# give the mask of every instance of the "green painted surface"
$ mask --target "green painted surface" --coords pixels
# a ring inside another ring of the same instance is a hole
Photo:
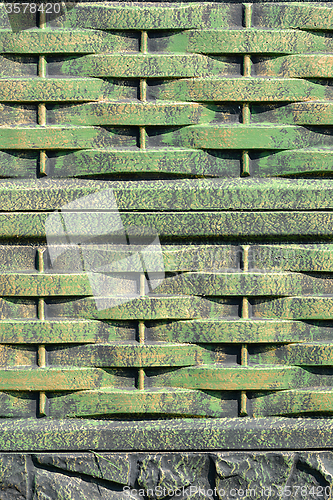
[[[76,59],[72,59],[61,64],[54,69],[61,75],[99,77],[122,78],[166,78],[170,77],[177,78],[198,76],[196,77],[220,76],[228,74],[228,64],[218,60],[201,55],[157,54],[138,54],[134,55],[128,54],[99,54],[97,55],[89,55]]]
[[[241,211],[291,211],[300,212],[312,210],[324,211],[333,209],[333,186],[330,180],[286,179],[245,179],[240,183],[238,179],[184,179],[163,181],[159,180],[152,180],[148,182],[134,181],[118,181],[70,180],[62,181],[60,187],[58,181],[43,178],[29,181],[2,181],[0,185],[1,206],[0,211],[33,212],[59,210],[69,203],[89,195],[113,192],[118,210],[122,213],[131,211],[136,212],[185,212],[200,211],[205,212],[228,211],[232,212]],[[91,195],[92,205],[81,209],[82,217],[88,217],[89,210],[93,209],[102,218],[102,210],[111,214],[115,210],[108,205],[108,197],[105,195],[105,201],[94,202]],[[191,247],[184,244],[184,250]],[[202,251],[206,251],[206,246],[202,246]],[[78,222],[81,216],[77,214]]]
[[[246,30],[242,29],[208,30],[192,31],[174,35],[170,35],[170,41],[167,47],[170,51],[183,49],[189,52],[196,52],[210,54],[223,54],[227,53],[242,54],[254,54],[258,53],[263,54],[288,54],[318,51],[330,51],[331,47],[331,40],[326,38],[320,34],[305,32],[297,30],[260,30],[252,28]]]
[[[264,391],[288,389],[295,387],[305,387],[318,386],[321,380],[324,386],[332,384],[333,378],[332,374],[324,375],[309,372],[305,369],[295,366],[243,366],[225,367],[209,365],[204,365],[199,367],[183,368],[174,373],[170,373],[161,375],[157,375],[153,378],[152,383],[154,387],[166,386],[183,387],[193,389],[204,389],[221,391],[226,390],[235,390]]]
[[[253,414],[255,417],[262,416],[283,415],[294,414],[299,416],[316,415],[331,415],[333,412],[333,408],[332,391],[329,389],[320,389],[315,391],[296,389],[287,391],[283,391],[272,394],[261,396],[253,400]]]
[[[19,442],[21,451],[70,450],[115,450],[119,451],[138,450],[150,450],[156,453],[156,439],[158,439],[160,451],[180,449],[192,450],[194,442],[197,450],[228,450],[241,449],[245,450],[258,449],[266,450],[273,449],[313,449],[314,440],[319,448],[328,449],[332,448],[332,420],[300,419],[281,418],[268,418],[248,419],[245,427],[243,419],[236,418],[206,419],[176,419],[165,422],[148,421],[139,423],[127,422],[110,422],[82,419],[78,420],[72,419],[67,420],[48,419],[40,420],[30,419],[1,422],[1,447],[3,451],[16,450]],[[287,426],[289,432],[285,432]]]
[[[263,27],[275,27],[280,29],[285,28],[296,28],[319,31],[324,31],[332,29],[333,23],[333,17],[331,7],[321,3],[316,3],[310,4],[298,2],[289,2],[285,4],[281,3],[277,4],[270,3],[261,5],[255,5],[253,15],[253,25]]]
[[[332,106],[332,39],[333,17],[331,4],[284,2],[121,3],[84,1],[56,16],[28,15],[26,30],[0,6],[0,418],[0,447],[1,451],[104,450],[224,450],[313,448],[314,439],[321,448],[332,448],[333,287]],[[36,498],[65,499],[65,482],[51,498],[42,480],[51,472],[42,470],[35,477]],[[75,497],[95,499],[75,478]],[[216,458],[216,485],[223,479],[224,465]],[[148,251],[147,228],[155,234]],[[143,467],[137,481],[145,483]],[[129,477],[128,466],[120,479]],[[94,291],[97,280],[103,291]]]
[[[77,27],[120,30],[130,29],[131,30],[142,30],[159,29],[164,30],[187,29],[202,27],[211,29],[233,25],[232,13],[237,10],[230,5],[223,5],[216,3],[208,4],[208,8],[204,3],[194,2],[193,3],[181,5],[156,4],[148,5],[122,5],[96,4],[92,6],[82,3],[75,9],[68,11],[61,20],[65,28],[70,28]],[[241,9],[237,9],[240,17],[241,15]]]
[[[66,79],[48,78],[44,81],[37,77],[28,79],[23,77],[19,78],[9,78],[8,73],[6,78],[0,78],[0,98],[2,102],[14,102],[21,101],[38,103],[39,102],[76,101],[74,102],[95,101],[109,96],[112,98],[117,96],[116,89],[113,93],[113,87],[111,83],[102,80],[78,78],[79,79]]]
[[[330,237],[333,223],[333,215],[332,211],[322,212],[307,211],[297,212],[293,211],[279,212],[242,212],[238,211],[232,212],[178,212],[155,213],[151,212],[145,213],[123,212],[121,217],[126,226],[140,226],[155,228],[160,236],[197,237],[206,236],[215,237],[219,236],[232,237],[283,236]],[[49,214],[44,212],[2,212],[0,216],[1,236],[6,237],[21,237],[40,238],[44,243],[45,237],[45,223]],[[82,214],[78,217],[78,227],[84,228],[88,220],[92,220],[90,216]],[[94,218],[105,223],[107,219],[103,213],[98,215]],[[113,220],[112,214],[108,220]]]
[[[244,295],[248,296],[277,295],[275,296],[311,294],[318,296],[333,295],[333,287],[332,278],[328,279],[291,273],[259,273],[185,273],[179,276],[166,278],[152,293],[156,295],[173,295],[236,296]],[[12,273],[10,274],[0,274],[0,293],[4,296],[27,296],[28,292],[32,296],[89,296],[93,293],[87,274],[56,274],[32,275]],[[135,270],[135,266],[125,267],[119,263],[117,274],[121,280],[121,271],[130,272]],[[151,263],[156,263],[156,259],[151,259]],[[114,272],[117,269],[113,266]]]
[[[58,396],[50,399],[49,404],[49,408],[50,416],[55,418],[72,417],[83,417],[96,415],[115,414],[161,414],[159,415],[171,414],[183,416],[201,416],[220,417],[229,415],[233,413],[230,402],[221,400],[220,395],[208,394],[198,391],[193,391],[182,389],[169,389],[163,390],[141,391],[127,391],[123,389],[117,391],[109,389],[102,391],[80,391],[68,395]],[[234,401],[233,407],[238,403]]]
[[[109,50],[120,52],[128,50],[135,50],[136,46],[134,38],[131,45],[127,37],[121,36],[121,34],[87,30],[58,30],[44,29],[46,30],[26,31],[21,31],[17,33],[7,30],[0,30],[0,49],[1,53],[11,53],[25,54],[79,53],[106,52]]]
[[[192,79],[170,80],[163,83],[158,87],[153,87],[150,93],[152,98],[163,100],[176,100],[210,102],[214,101],[237,102],[292,102],[331,99],[333,94],[332,89],[328,86],[324,86],[311,81],[294,78],[266,78],[262,77],[244,78],[231,78],[219,79],[200,78]]]

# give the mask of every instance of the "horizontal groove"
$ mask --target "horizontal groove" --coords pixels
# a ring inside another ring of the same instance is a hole
[[[172,372],[156,375],[151,378],[150,382],[153,387],[167,386],[194,389],[217,390],[224,390],[228,391],[239,390],[259,391],[270,390],[279,390],[288,389],[291,387],[327,386],[331,386],[333,379],[333,374],[312,373],[305,369],[295,366],[281,366],[277,365],[255,366],[243,366],[225,367],[214,365],[202,365],[197,367],[180,368]]]
[[[94,101],[105,98],[110,90],[110,85],[107,81],[91,78],[25,78],[23,77],[19,78],[0,78],[0,102],[32,102],[36,103],[41,102],[69,102],[73,101],[77,102]]]
[[[146,6],[145,4],[128,4],[125,8],[123,3],[117,2],[113,4],[89,4],[83,3],[79,5],[75,5],[75,9],[69,10],[66,14],[64,26],[67,28],[96,28],[102,30],[146,30],[157,29],[161,30],[201,28],[215,29],[217,26],[222,27],[226,27],[233,24],[232,13],[237,12],[241,23],[241,11],[233,6],[211,2],[205,3],[194,2],[189,4],[178,5],[158,4]],[[210,8],[210,16],[206,12],[206,8]]]
[[[254,107],[251,116],[251,123],[261,123],[265,122],[285,124],[316,125],[333,125],[333,102],[314,101],[312,102],[299,102],[276,107],[274,106],[263,106],[258,108]],[[312,151],[313,155],[317,151]],[[308,154],[312,154],[310,150]]]
[[[221,236],[229,237],[238,236],[260,237],[279,236],[297,237],[304,236],[309,237],[313,236],[317,237],[331,235],[333,223],[333,213],[329,211],[297,212],[293,211],[273,212],[200,212],[193,211],[185,212],[148,212],[144,213],[126,212],[121,212],[121,219],[124,227],[134,226],[151,228],[155,230],[160,237],[165,236],[195,237],[206,236],[216,237]],[[0,216],[0,237],[9,239],[15,237],[46,238],[45,224],[49,214],[45,212],[2,212]],[[104,212],[102,221],[107,223],[108,217],[113,221],[112,212]],[[49,237],[59,237],[57,233],[50,232]],[[79,212],[74,212],[77,219]]]
[[[57,318],[68,318],[103,319],[126,320],[192,319],[203,317],[220,317],[233,315],[237,315],[238,308],[236,304],[214,302],[202,298],[189,296],[157,297],[133,295],[132,296],[128,295],[113,297],[102,297],[98,296],[69,301],[54,301],[46,305],[46,316],[48,319]]]
[[[234,29],[222,29],[189,31],[173,35],[169,35],[168,42],[164,50],[171,50],[176,45],[189,52],[196,52],[210,54],[271,54],[287,54],[325,51],[332,52],[332,39],[323,37],[319,34],[289,29],[259,29],[255,28],[243,29]]]
[[[116,326],[102,322],[83,320],[47,320],[43,321],[37,320],[13,320],[3,319],[0,323],[0,344],[56,344],[89,343],[102,340],[107,341],[114,341],[119,339],[120,331]]]
[[[97,125],[115,125],[150,126],[154,125],[167,126],[181,126],[201,124],[207,124],[217,120],[221,111],[215,106],[204,106],[197,103],[161,102],[148,101],[144,102],[137,101],[128,103],[122,102],[98,102],[70,105],[47,109],[47,124],[52,125],[66,124],[86,126]],[[251,117],[251,125],[260,124],[270,126],[275,124],[322,125],[333,125],[333,102],[313,101],[311,102],[299,102],[277,107],[258,108],[253,107]]]
[[[126,39],[119,34],[104,32],[99,30],[53,29],[44,28],[43,30],[24,30],[17,32],[9,30],[0,29],[0,54],[86,54],[98,52],[120,52],[133,49],[133,43],[130,38]]]
[[[314,320],[318,319],[323,320],[328,320],[333,319],[333,297],[287,297],[283,298],[275,298],[258,300],[253,306],[253,313],[256,318],[277,318],[281,319]]]
[[[252,412],[254,417],[264,417],[278,415],[293,415],[306,417],[307,414],[322,414],[321,416],[326,413],[333,414],[333,391],[329,388],[320,388],[316,390],[306,389],[307,390],[297,389],[287,390],[267,395],[262,395],[252,400]]]
[[[0,421],[0,446],[3,451],[17,451],[17,442],[20,441],[20,451],[36,451],[45,452],[94,450],[99,451],[141,451],[148,452],[185,450],[189,451],[246,450],[298,450],[321,449],[328,450],[332,448],[332,421],[328,419],[317,419],[269,418],[247,419],[247,426],[244,425],[244,419],[234,418],[220,418],[210,419],[187,418],[181,419],[140,421],[140,433],[137,421],[94,420],[84,419],[70,419],[65,422],[61,419],[21,419]]]
[[[55,63],[49,62],[49,75],[76,76],[120,78],[171,78],[207,77],[227,75],[232,66],[230,63],[199,54],[144,54],[140,53],[134,54],[115,54],[105,53],[82,56],[74,59],[73,58],[60,63]]]
[[[251,364],[274,364],[279,365],[284,364],[302,366],[328,366],[333,367],[333,347],[332,343],[304,343],[300,344],[296,343],[292,343],[292,344],[280,346],[270,346],[269,350],[254,348],[253,352],[251,352],[250,361]]]
[[[314,175],[319,174],[320,176],[333,173],[333,151],[328,148],[324,148],[318,149],[314,148],[304,149],[302,148],[298,150],[284,151],[272,151],[270,155],[263,154],[251,167],[251,174],[258,177],[277,176]]]
[[[164,278],[163,282],[151,293],[180,294],[187,294],[211,296],[258,296],[291,295],[333,295],[333,280],[329,278],[316,277],[292,273],[265,273],[261,272],[225,273],[189,273],[191,272],[172,277]],[[1,286],[1,274],[0,276],[0,288]]]
[[[330,371],[328,374],[309,370],[296,366],[263,365],[253,366],[226,366],[214,364],[184,367],[147,377],[147,382],[151,388],[171,388],[200,389],[215,391],[234,391],[245,390],[256,391],[289,389],[291,386],[295,388],[323,386],[331,387],[333,379],[333,375]],[[53,392],[105,388],[113,389],[118,376],[101,368],[53,367],[27,369],[21,368],[9,368],[0,370],[1,379],[0,390],[5,391],[42,391]],[[123,389],[119,388],[118,393],[122,394]]]
[[[94,345],[72,346],[52,349],[48,353],[48,364],[54,366],[87,366],[112,368],[113,367],[173,367],[182,367],[218,363],[225,363],[224,354],[192,344],[173,344],[169,343],[161,344],[150,343],[146,344],[104,344],[100,343]],[[333,367],[333,345],[328,343],[307,343],[303,340],[303,343],[293,343],[286,345],[270,346],[268,350],[266,345],[262,347],[253,346],[249,353],[249,366],[256,365],[274,365],[307,366],[321,367],[326,366]]]
[[[240,177],[240,161],[236,158],[224,158],[216,154],[210,154],[206,151],[190,149],[171,148],[142,150],[113,149],[96,149],[73,151],[69,151],[65,154],[58,155],[46,159],[46,173],[53,177],[96,177],[113,174],[126,174],[139,173],[160,174],[164,173],[194,175],[205,175],[217,177],[223,176]],[[6,168],[5,166],[12,157],[5,153],[0,154],[1,171]],[[9,169],[12,173],[14,167]]]
[[[149,178],[156,175],[179,176],[201,176],[225,178],[239,178],[241,170],[241,150],[210,150],[170,148],[164,148],[143,150],[137,149],[104,149],[94,149],[73,151],[64,149],[60,152],[47,152],[45,170],[49,178],[105,178],[125,176],[145,175]],[[250,151],[250,174],[252,178],[262,178],[290,176],[320,176],[323,182],[323,176],[333,176],[333,150],[327,147],[281,151],[275,150]],[[25,157],[20,150],[0,151],[0,176],[10,178],[22,178],[35,177],[38,166],[37,150],[31,152],[29,157]],[[321,120],[320,115],[315,115],[317,121]],[[327,120],[324,113],[322,120]]]
[[[252,124],[248,125],[240,124],[233,124],[229,125],[198,125],[183,127],[176,131],[167,132],[160,137],[164,145],[199,148],[219,149],[262,150],[270,149],[274,150],[315,147],[326,146],[331,146],[332,142],[332,136],[327,134],[323,134],[320,129],[312,130],[296,125],[266,124]]]
[[[214,362],[216,357],[213,352],[204,348],[191,344],[173,344],[169,343],[161,344],[104,344],[101,343],[93,345],[76,346],[51,350],[48,354],[48,364],[56,366],[83,366],[104,367],[108,368],[117,367],[135,368],[150,367],[171,367],[193,366],[198,364]]]
[[[143,390],[139,391],[103,389],[94,391],[82,391],[69,395],[59,395],[48,400],[49,412],[49,417],[58,418],[79,416],[84,417],[101,415],[124,414],[174,414],[192,416],[206,416],[223,417],[237,415],[237,400],[224,400],[215,395],[205,394],[204,392],[178,389]]]
[[[114,176],[144,174],[148,176],[159,175],[188,175],[227,178],[239,178],[241,169],[240,164],[240,151],[225,152],[216,150],[213,152],[190,149],[165,148],[159,149],[140,150],[98,149],[71,151],[63,150],[62,154],[57,153],[53,156],[46,156],[46,172],[49,178],[100,178]],[[314,176],[333,175],[333,151],[328,148],[315,149],[315,148],[285,151],[262,151],[257,158],[250,158],[250,171],[252,178],[259,178],[290,176]],[[0,176],[11,178],[35,177],[37,168],[37,157],[26,158],[13,154],[13,151],[1,151],[0,156]]]
[[[235,343],[262,344],[273,343],[272,350],[274,347],[274,343],[313,342],[322,342],[331,340],[333,331],[331,326],[323,326],[319,323],[315,324],[310,324],[299,321],[290,321],[278,319],[237,319],[229,320],[228,319],[203,319],[163,322],[150,325],[146,328],[147,338],[157,341],[173,342],[171,341],[184,342],[211,343]]]
[[[331,87],[296,78],[280,78],[260,77],[250,78],[238,77],[216,78],[197,78],[171,79],[157,86],[148,87],[149,100],[216,102],[291,102],[303,101],[333,100],[333,91]],[[42,78],[0,78],[0,102],[79,102],[105,100],[115,94],[111,84],[107,79],[71,77],[67,78],[55,77]]]
[[[151,211],[164,212],[184,212],[199,211],[203,212],[226,211],[256,212],[293,210],[298,212],[316,210],[333,210],[332,182],[328,180],[284,179],[244,179],[240,182],[235,179],[198,179],[139,181],[121,181],[63,180],[60,185],[56,179],[44,179],[13,181],[3,180],[0,186],[1,212],[48,211],[63,209],[77,211],[75,218],[77,224],[84,220],[97,224],[104,220],[109,221],[113,213],[120,211],[147,212]]]
[[[298,28],[306,30],[324,31],[333,29],[333,20],[331,4],[326,5],[322,3],[292,2],[281,3],[281,2],[276,4],[270,3],[259,5],[254,4],[253,21],[253,25],[257,27],[272,27],[281,29],[286,28]]]
[[[314,147],[331,146],[333,136],[322,133],[321,129],[311,130],[297,125],[263,124],[240,125],[230,124],[226,125],[195,125],[183,127],[175,131],[171,130],[160,135],[160,139],[164,147],[172,146],[176,147],[200,149],[235,150],[263,150],[267,149],[274,150]],[[87,126],[52,125],[46,127],[42,126],[28,127],[2,127],[0,131],[0,149],[38,149],[55,150],[84,149],[114,146],[113,138],[117,138],[118,132],[101,127]],[[138,139],[134,135],[128,138],[132,146],[136,147]]]
[[[142,102],[138,101],[129,103],[123,102],[108,102],[88,103],[70,106],[60,107],[48,110],[47,115],[48,124],[53,125],[66,124],[87,126],[92,125],[122,125],[143,126],[162,125],[166,126],[187,125],[201,123],[206,123],[214,120],[217,114],[214,110],[196,103],[180,103]]]
[[[150,294],[155,295],[165,294],[171,296],[189,295],[216,296],[256,296],[333,295],[333,277],[316,277],[307,275],[291,273],[255,272],[226,273],[218,272],[187,272],[178,276],[164,277]],[[138,298],[139,293],[133,289],[133,285],[126,282],[126,273],[132,273],[127,279],[138,279],[141,267],[139,260],[129,262],[126,258],[120,261],[114,261],[115,254],[111,254],[109,259],[104,257],[102,266],[93,271],[94,275],[93,282],[89,273],[47,273],[43,274],[11,273],[0,274],[0,296],[11,297],[44,296],[42,297],[88,296],[93,295],[98,286],[103,290],[103,297],[110,296],[116,302],[116,295],[120,301],[132,298]],[[145,252],[145,259],[153,270],[161,261],[159,255],[154,255],[150,258]],[[86,266],[90,259],[88,249],[85,261]],[[109,280],[105,280],[104,271],[108,270]],[[90,257],[96,259],[95,250]]]
[[[5,391],[67,391],[87,389],[93,389],[98,387],[109,386],[113,386],[117,377],[113,374],[97,368],[78,368],[74,367],[68,368],[60,368],[46,367],[42,368],[27,369],[23,368],[14,368],[0,369],[0,375],[1,379],[0,386],[0,390]]]
[[[269,59],[258,64],[257,72],[260,76],[273,77],[277,77],[282,76],[288,78],[332,78],[333,54],[325,54],[317,53],[315,54],[307,54],[291,55],[279,57],[273,59]]]
[[[230,77],[228,78],[200,78],[171,80],[167,81],[156,87],[149,90],[151,98],[166,100],[194,101],[207,102],[290,102],[320,100],[333,100],[333,88],[298,78],[256,77],[249,78],[241,77]]]
[[[310,324],[299,321],[266,319],[251,319],[247,320],[237,319],[211,319],[205,319],[187,320],[162,322],[146,326],[146,338],[159,342],[198,343],[204,344],[215,343],[223,344],[238,343],[260,344],[267,343],[286,343],[327,342],[331,340],[333,325]],[[3,319],[0,324],[0,344],[63,344],[112,342],[119,341],[129,328],[94,320],[15,320]]]
[[[185,52],[209,54],[288,54],[319,51],[332,51],[332,41],[317,34],[288,29],[281,30],[273,29],[258,29],[254,28],[248,29],[241,28],[207,29],[203,28],[199,30],[188,30],[175,34],[170,34],[167,38],[167,44],[164,43],[164,51],[171,51],[175,46],[180,51]],[[119,52],[126,51],[127,47],[131,48],[130,39],[123,39],[119,34],[96,30],[77,29],[73,28],[69,30],[52,28],[35,31],[30,30],[17,33],[7,30],[0,30],[0,53],[35,54],[85,54],[101,52]],[[140,29],[135,25],[136,32]]]

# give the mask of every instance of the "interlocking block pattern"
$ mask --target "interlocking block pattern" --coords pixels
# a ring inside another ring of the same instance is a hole
[[[152,3],[81,2],[51,18],[41,12],[33,15],[35,27],[12,32],[5,4],[0,5],[0,405],[0,418],[37,419],[132,419],[208,417],[233,418],[243,423],[242,417],[325,417],[333,414],[333,141],[332,137],[333,113],[333,3],[284,2],[226,3],[214,2]],[[116,218],[127,233],[144,228],[154,231],[160,243],[145,250],[149,265],[145,271],[134,266],[133,246],[116,239]],[[101,273],[107,283],[111,273],[117,284],[103,296],[104,306],[98,306],[90,273],[113,264]],[[57,216],[73,234],[52,232]],[[82,266],[80,251],[89,254],[91,268]],[[105,193],[114,197],[115,205],[100,203]]]

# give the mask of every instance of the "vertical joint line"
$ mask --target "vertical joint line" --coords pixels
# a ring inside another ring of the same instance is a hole
[[[252,25],[252,4],[247,3],[242,5],[244,5],[244,24],[246,29],[250,29]],[[243,60],[243,76],[246,77],[251,77],[251,67],[252,63],[251,61],[251,57],[249,54],[245,54]]]
[[[38,106],[38,124],[42,126],[45,126],[46,124],[46,107],[45,103],[39,103]]]
[[[242,248],[242,257],[243,267],[243,271],[246,272],[249,270],[249,253],[250,245],[243,245]]]
[[[247,344],[242,344],[241,349],[241,366],[247,366],[248,364],[248,351]]]
[[[145,284],[146,282],[145,275],[144,273],[140,273],[139,293],[141,297],[142,296],[145,295]]]
[[[39,103],[38,106],[38,114],[37,118],[38,122],[38,125],[42,126],[46,126],[46,107],[45,103]],[[39,152],[39,176],[46,176],[46,154],[44,149]],[[38,62],[38,76],[41,78],[46,78],[46,59],[44,55],[40,55]],[[46,13],[44,9],[39,12],[39,21],[38,23],[39,29],[46,29]]]
[[[247,272],[249,269],[249,253],[250,245],[243,245],[242,248],[243,272]],[[248,416],[247,407],[247,395],[245,390],[241,391],[240,412],[240,416]],[[241,344],[241,351],[240,362],[241,366],[248,366],[248,349],[247,344]],[[249,319],[249,302],[247,297],[243,297],[242,302],[242,319]]]
[[[250,159],[248,151],[242,151],[241,168],[241,176],[246,177],[250,176]],[[252,4],[250,3],[243,4],[244,12],[244,28],[251,28],[252,22]],[[252,63],[250,54],[245,54],[243,58],[243,77],[251,77],[251,69]],[[250,108],[249,103],[244,103],[242,109],[242,123],[245,125],[249,125],[251,120]]]
[[[42,368],[45,368],[46,366],[46,350],[45,345],[39,345],[38,348],[38,366]]]
[[[145,325],[144,321],[140,320],[139,319],[138,326],[139,340],[139,344],[143,345],[145,341]],[[138,389],[143,391],[144,387],[145,373],[143,368],[139,368],[138,371]],[[140,296],[144,296],[145,294],[145,274],[140,272],[140,276],[139,291]]]
[[[46,11],[44,9],[41,11],[39,11],[39,28],[41,29],[45,29],[46,27]]]
[[[140,99],[142,102],[146,102],[147,98],[147,81],[145,78],[141,78],[140,81]]]
[[[43,248],[38,248],[37,251],[37,264],[38,272],[40,273],[44,273],[44,260],[43,256],[45,249]],[[44,298],[39,298],[38,300],[37,315],[39,320],[44,321],[45,319],[45,302]]]
[[[145,126],[141,126],[139,127],[140,137],[140,142],[139,140],[140,145],[140,149],[145,150],[146,148],[146,130]]]
[[[141,31],[140,48],[140,54],[147,54],[148,50],[148,38],[147,31]],[[146,78],[140,78],[140,100],[145,103],[147,99],[147,82]],[[146,130],[145,126],[140,126],[139,129],[140,133],[140,137],[139,141],[140,149],[146,149]]]
[[[40,368],[46,368],[46,350],[45,345],[39,345],[37,353],[37,363]],[[45,391],[39,391],[39,416],[41,417],[46,416],[46,402],[47,400]],[[37,248],[37,269],[40,273],[44,273],[44,260],[43,256],[45,249],[41,248]],[[45,321],[45,303],[44,298],[38,298],[37,316],[40,321]]]
[[[40,150],[39,155],[39,172],[40,176],[46,176],[46,151],[44,150]]]
[[[38,301],[38,319],[42,321],[46,320],[45,319],[45,303],[44,298],[39,298]]]
[[[38,248],[37,251],[37,270],[41,273],[45,272],[44,271],[44,258],[43,258],[45,250],[44,248]]]
[[[243,4],[244,12],[244,27],[247,28],[251,28],[252,24],[252,3],[245,3]]]
[[[243,272],[248,272],[249,268],[249,250],[250,246],[248,245],[244,245],[243,244],[242,249]],[[243,297],[242,302],[242,319],[248,319],[249,317],[249,301],[247,297]]]
[[[38,65],[38,76],[41,78],[46,78],[46,60],[45,56],[41,55],[39,56]]]
[[[251,113],[249,103],[244,103],[242,107],[242,123],[246,125],[250,124],[251,120]]]
[[[38,110],[37,117],[38,125],[42,126],[46,126],[46,107],[45,103],[38,103]],[[40,150],[39,155],[39,176],[46,176],[46,154],[45,150]],[[44,56],[40,56],[39,61],[38,76],[42,78],[46,78],[46,61]]]
[[[249,54],[245,54],[243,57],[243,77],[251,77],[251,68],[252,64],[251,57]]]
[[[247,151],[243,151],[242,153],[242,157],[241,161],[242,167],[241,175],[242,177],[246,177],[250,176],[250,159],[249,152]]]
[[[148,50],[148,36],[147,31],[141,31],[140,49],[140,52],[144,54],[147,54]]]
[[[241,395],[240,410],[240,416],[243,417],[248,415],[247,408],[247,396],[246,391],[241,391]]]
[[[242,165],[241,176],[244,177],[250,176],[250,158],[249,153],[247,150],[242,152],[241,165]],[[242,123],[245,125],[249,125],[251,120],[249,103],[244,103],[242,107]]]
[[[242,177],[246,177],[250,176],[250,158],[249,153],[247,150],[243,150],[245,151],[242,151],[241,164],[241,175]],[[249,103],[244,103],[242,107],[242,121],[243,125],[249,125],[251,121],[251,113]]]
[[[45,391],[40,391],[39,394],[39,416],[42,417],[47,416],[46,408],[46,404],[47,398],[46,400],[46,395]]]

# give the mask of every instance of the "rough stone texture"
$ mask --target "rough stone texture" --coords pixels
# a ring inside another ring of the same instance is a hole
[[[333,451],[292,451],[286,452],[273,451],[267,452],[172,453],[158,454],[131,453],[127,454],[95,453],[91,452],[66,454],[0,454],[0,500],[84,500],[120,500],[145,498],[150,500],[174,497],[182,499],[240,499],[244,497],[255,498],[286,498],[290,497],[301,500],[306,497],[327,499],[331,497],[330,491],[333,486]]]

